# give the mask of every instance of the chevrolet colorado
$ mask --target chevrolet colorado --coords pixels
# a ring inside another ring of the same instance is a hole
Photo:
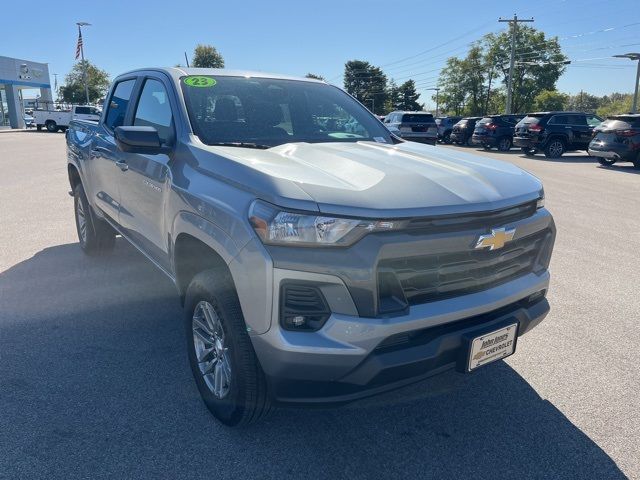
[[[536,178],[513,165],[450,150],[405,141],[391,134],[376,117],[343,90],[320,81],[239,71],[206,69],[152,68],[125,73],[113,81],[99,123],[73,120],[66,134],[68,167],[80,247],[89,255],[104,254],[112,248],[117,234],[125,238],[174,282],[184,306],[189,362],[199,391],[208,409],[225,425],[242,425],[259,419],[275,404],[342,403],[405,385],[450,369],[469,372],[514,353],[517,338],[536,326],[548,313],[549,262],[555,237],[554,221],[544,206],[543,186]]]

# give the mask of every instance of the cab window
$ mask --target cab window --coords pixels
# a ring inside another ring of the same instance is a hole
[[[105,126],[113,131],[117,127],[123,125],[131,94],[136,81],[134,78],[129,80],[121,81],[116,85],[108,105],[107,114],[105,120]]]
[[[160,81],[153,79],[147,79],[145,82],[141,92],[133,122],[133,126],[147,126],[154,127],[158,132],[159,138],[163,144],[172,144],[174,136],[173,131],[173,116],[167,92],[164,86]]]

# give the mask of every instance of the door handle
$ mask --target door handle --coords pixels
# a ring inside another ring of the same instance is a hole
[[[123,171],[123,172],[128,170],[129,168],[128,164],[124,161],[123,160],[119,160],[115,162],[115,165]]]

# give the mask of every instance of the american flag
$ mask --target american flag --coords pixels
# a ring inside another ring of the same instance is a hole
[[[79,34],[77,44],[75,59],[77,60],[80,57],[82,48],[83,46],[83,42],[82,37],[81,30],[79,30]]]

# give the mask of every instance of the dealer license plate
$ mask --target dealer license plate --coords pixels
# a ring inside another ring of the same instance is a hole
[[[514,323],[501,329],[488,333],[482,335],[473,339],[471,345],[468,362],[467,371],[471,371],[482,366],[507,357],[515,352],[515,347],[518,323]]]

